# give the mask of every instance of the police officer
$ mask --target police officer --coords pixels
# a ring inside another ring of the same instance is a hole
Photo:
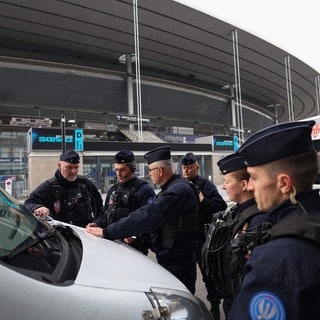
[[[133,152],[124,149],[117,153],[114,160],[115,164],[114,166],[118,182],[109,189],[106,197],[104,209],[106,214],[106,225],[110,224],[117,221],[121,218],[128,215],[133,211],[148,203],[148,200],[155,197],[155,193],[152,187],[145,181],[135,176],[136,168],[135,160]],[[149,235],[145,234],[125,239],[125,241],[138,250],[147,255],[149,245],[150,247]],[[98,221],[96,225],[105,226]]]
[[[155,253],[159,264],[168,270],[184,283],[187,288],[193,293],[195,292],[196,268],[195,248],[197,241],[199,232],[198,219],[198,201],[196,192],[191,184],[174,173],[173,166],[173,162],[171,158],[171,150],[169,146],[164,146],[152,150],[144,155],[149,167],[149,173],[154,183],[160,185],[161,189],[156,198],[150,203],[133,212],[128,216],[123,218],[103,229],[88,225],[86,229],[88,232],[107,239],[117,239],[143,233],[153,232],[153,245],[152,249]]]
[[[44,217],[50,215],[53,219],[73,224],[79,226],[84,227],[89,223],[95,220],[99,215],[103,215],[103,201],[100,193],[93,183],[86,177],[78,175],[80,159],[79,154],[73,150],[68,150],[60,156],[60,160],[58,163],[58,167],[53,178],[45,181],[36,188],[25,201],[24,204],[28,210],[38,217]]]
[[[208,179],[198,175],[199,169],[199,164],[195,155],[191,152],[185,154],[181,161],[183,177],[194,184],[198,191],[199,197],[199,201],[200,233],[199,244],[197,250],[197,262],[200,268],[205,285],[208,293],[207,298],[211,305],[211,312],[215,320],[220,320],[220,314],[219,306],[220,302],[220,293],[216,290],[216,285],[211,278],[207,277],[205,272],[202,267],[201,258],[201,250],[206,238],[205,229],[205,225],[212,221],[212,217],[215,212],[226,210],[227,205],[218,191],[216,186]]]
[[[236,242],[240,233],[248,232],[259,225],[267,221],[267,215],[258,210],[252,190],[248,190],[249,175],[243,157],[237,154],[231,154],[219,160],[217,164],[223,176],[223,188],[227,193],[229,200],[235,202],[233,206],[223,214],[220,213],[217,219],[209,229],[208,237],[205,245],[203,249],[204,259],[206,270],[210,270],[210,275],[214,280],[218,287],[223,301],[223,309],[227,320],[234,297],[238,293],[244,272],[244,265],[246,261],[245,253],[237,246],[232,251],[232,242]]]
[[[312,190],[313,182],[318,171],[318,163],[317,154],[311,141],[311,132],[315,121],[303,121],[299,122],[283,123],[262,130],[251,136],[237,151],[245,158],[250,176],[248,189],[253,191],[259,209],[267,212],[274,226],[260,239],[260,244],[251,247],[251,253],[246,265],[246,274],[239,293],[231,308],[229,319],[274,319],[283,320],[320,319],[320,242],[319,238],[320,230],[320,201],[319,190]]]

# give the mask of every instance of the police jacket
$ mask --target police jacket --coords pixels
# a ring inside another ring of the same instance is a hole
[[[79,175],[75,181],[71,182],[65,179],[61,174],[60,170],[56,170],[54,178],[45,181],[41,184],[32,192],[27,200],[25,200],[24,204],[29,211],[32,212],[39,207],[44,206],[48,208],[53,219],[73,224],[79,226],[84,227],[89,223],[94,221],[96,217],[103,214],[103,202],[100,193],[92,182],[84,176]]]
[[[246,274],[240,291],[231,309],[229,319],[260,319],[299,320],[304,319],[313,320],[320,319],[320,245],[319,241],[320,229],[320,203],[319,190],[313,190],[296,196],[300,204],[294,205],[287,201],[268,214],[274,226],[271,230],[275,228],[285,221],[293,221],[298,218],[314,219],[318,221],[303,225],[290,226],[297,229],[305,227],[303,234],[298,230],[292,235],[275,237],[269,241],[253,248],[251,256],[246,264]]]
[[[204,199],[201,201],[199,209],[200,211],[200,224],[204,224],[212,222],[212,215],[217,212],[225,210],[227,207],[227,205],[218,191],[217,188],[210,180],[200,176],[198,176],[191,182],[196,186],[198,190],[202,192]]]
[[[104,229],[104,237],[108,239],[117,239],[137,234],[153,232],[156,235],[153,248],[156,254],[159,263],[170,265],[182,264],[186,261],[190,262],[190,259],[194,259],[194,252],[192,249],[197,240],[199,231],[198,220],[198,202],[197,195],[192,185],[178,175],[173,175],[161,188],[161,190],[152,202],[140,208],[133,212],[127,217],[122,218],[117,222],[110,225]]]

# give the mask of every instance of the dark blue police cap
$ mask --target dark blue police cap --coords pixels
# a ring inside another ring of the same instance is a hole
[[[254,134],[245,141],[243,145],[239,148],[237,152],[244,157],[248,166],[255,166],[265,164],[273,161],[307,152],[315,149],[311,137],[312,128],[316,121],[297,121],[299,122],[280,123],[282,124],[271,126],[261,130]]]
[[[197,160],[195,156],[191,151],[190,153],[186,153],[184,157],[183,157],[181,161],[182,165],[190,165],[196,162]]]
[[[134,161],[134,156],[133,152],[132,152],[128,150],[120,150],[115,156],[115,163],[129,163]]]
[[[223,175],[234,171],[241,170],[247,168],[244,159],[241,155],[233,153],[227,156],[226,156],[218,161],[217,164],[218,165],[220,170]]]
[[[66,151],[60,155],[60,161],[63,161],[75,164],[78,164],[80,162],[80,158],[78,153],[73,150],[68,150]]]
[[[146,160],[148,164],[158,161],[171,159],[171,150],[170,146],[163,146],[154,149],[146,153],[145,153],[144,157]]]

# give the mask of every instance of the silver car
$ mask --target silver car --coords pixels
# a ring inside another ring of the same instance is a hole
[[[102,320],[111,319],[144,319],[181,320],[186,319],[203,320],[212,319],[203,302],[191,294],[180,281],[164,269],[147,257],[125,245],[95,237],[87,233],[81,228],[56,222],[40,221],[31,214],[17,201],[0,188],[0,306],[1,318],[17,320],[86,319]]]

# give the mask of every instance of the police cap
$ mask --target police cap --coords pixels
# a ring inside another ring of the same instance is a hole
[[[78,164],[80,162],[80,158],[78,153],[73,150],[68,150],[66,151],[60,155],[60,161],[63,161],[75,164]]]
[[[297,122],[293,122],[283,123],[266,128],[259,131],[247,139],[237,152],[244,157],[245,161],[248,166],[253,166],[262,165],[273,161],[307,152],[315,149],[311,137],[312,128],[316,121],[299,121]]]
[[[217,164],[218,165],[220,170],[223,175],[234,171],[241,170],[247,168],[244,159],[241,155],[233,153],[227,156],[226,156],[218,161]]]
[[[196,162],[197,160],[195,156],[192,152],[188,152],[190,153],[186,153],[184,157],[183,157],[181,161],[182,165],[190,165]]]
[[[146,160],[148,164],[158,161],[171,159],[171,150],[170,146],[163,146],[154,149],[146,153],[145,153],[144,157]]]
[[[128,150],[120,150],[115,156],[115,160],[114,158],[115,163],[129,163],[134,161],[134,156],[133,152],[132,152]]]

